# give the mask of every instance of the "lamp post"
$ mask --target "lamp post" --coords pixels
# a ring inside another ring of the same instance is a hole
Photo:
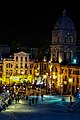
[[[71,86],[71,97],[72,95],[72,78],[70,76],[69,81],[69,82]]]

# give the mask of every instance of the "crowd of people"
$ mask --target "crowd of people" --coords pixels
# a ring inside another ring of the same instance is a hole
[[[14,94],[9,94],[9,96],[7,98],[5,94],[4,100],[3,98],[0,105],[0,113],[2,110],[6,110],[7,107],[12,104],[12,103],[14,99],[15,103],[19,103],[20,97],[17,93],[17,96],[14,92]]]
[[[4,100],[2,100],[0,107],[0,113],[2,110],[6,110],[8,106],[12,104],[13,100],[15,104],[19,103],[20,99],[23,99],[24,97],[25,96],[22,97],[21,95],[17,94],[13,93],[15,94],[10,94],[6,101]],[[27,94],[25,97],[25,100],[28,101],[29,106],[34,105],[32,104],[37,104],[38,102],[38,100],[39,94],[35,95],[37,96],[31,96],[30,94],[30,98]],[[41,99],[43,102],[43,94],[41,94]]]

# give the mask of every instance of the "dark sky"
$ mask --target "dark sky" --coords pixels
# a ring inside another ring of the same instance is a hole
[[[65,7],[67,14],[67,16],[71,18],[74,23],[77,33],[77,39],[80,39],[80,9],[79,4],[77,0],[64,0],[64,2],[60,0],[54,0],[52,3],[48,1],[49,2],[40,2],[42,1],[35,2],[29,1],[31,2],[25,2],[25,3],[21,1],[21,3],[19,2],[13,3],[8,2],[6,6],[6,4],[1,8],[0,19],[0,43],[7,44],[12,45],[10,44],[15,44],[15,42],[20,43],[23,47],[25,42],[25,45],[31,45],[35,46],[35,44],[39,46],[40,45],[44,44],[44,40],[45,42],[46,40],[51,42],[51,32],[54,27],[54,26],[56,22],[62,14],[62,13]],[[24,44],[21,44],[22,43]]]

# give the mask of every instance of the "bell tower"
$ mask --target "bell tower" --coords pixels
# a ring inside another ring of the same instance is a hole
[[[56,62],[62,63],[60,62],[64,61],[70,61],[68,62],[72,61],[73,58],[75,58],[76,52],[76,31],[74,25],[72,21],[66,14],[66,10],[64,10],[62,15],[56,23],[54,27],[54,30],[52,32],[52,43],[50,47],[51,49],[51,61]]]

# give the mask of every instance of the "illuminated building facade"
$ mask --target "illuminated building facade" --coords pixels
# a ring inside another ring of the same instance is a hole
[[[0,76],[2,80],[3,78],[3,82],[10,84],[13,82],[23,82],[21,81],[25,79],[27,81],[28,79],[31,83],[32,82],[43,80],[46,86],[47,86],[47,91],[49,87],[52,90],[50,91],[56,92],[60,94],[71,94],[75,92],[80,90],[80,64],[78,60],[76,55],[77,55],[76,35],[76,31],[73,23],[71,19],[66,15],[66,11],[64,10],[62,15],[57,22],[54,27],[54,29],[52,32],[52,42],[50,46],[50,61],[48,61],[45,55],[43,60],[38,60],[30,58],[29,53],[26,53],[22,51],[14,54],[13,58],[8,58],[1,61],[3,62],[0,62]],[[37,54],[36,55],[37,57]]]
[[[27,78],[27,74],[28,75],[30,70],[29,57],[29,53],[26,53],[22,51],[18,53],[14,53],[14,54],[13,58],[5,58],[3,61],[3,71],[2,76],[3,74],[3,80],[9,84],[13,82],[11,81],[15,82],[13,81],[18,81],[19,82],[20,81],[20,77],[18,76],[22,75]],[[22,77],[21,78],[22,80]]]
[[[79,78],[80,72],[80,65],[78,64],[78,60],[76,55],[77,51],[75,50],[77,50],[76,39],[76,31],[73,23],[71,19],[66,15],[66,11],[64,10],[62,15],[57,22],[54,27],[54,31],[52,31],[52,44],[50,45],[51,51],[51,56],[50,60],[52,64],[51,63],[52,67],[52,71],[56,73],[57,80],[56,81],[57,85],[56,83],[56,89],[57,87],[58,91],[61,91],[62,89],[62,92],[67,93],[72,91],[73,93],[80,89],[80,76]],[[54,66],[56,67],[56,71],[54,71]],[[70,82],[68,81],[71,80]]]
[[[57,22],[54,27],[54,31],[52,31],[52,38],[51,53],[51,61],[56,62],[57,60],[60,64],[63,60],[70,61],[68,62],[72,61],[73,58],[75,58],[76,50],[76,31],[73,23],[70,18],[67,17],[66,12],[64,9],[63,14],[59,19]]]

